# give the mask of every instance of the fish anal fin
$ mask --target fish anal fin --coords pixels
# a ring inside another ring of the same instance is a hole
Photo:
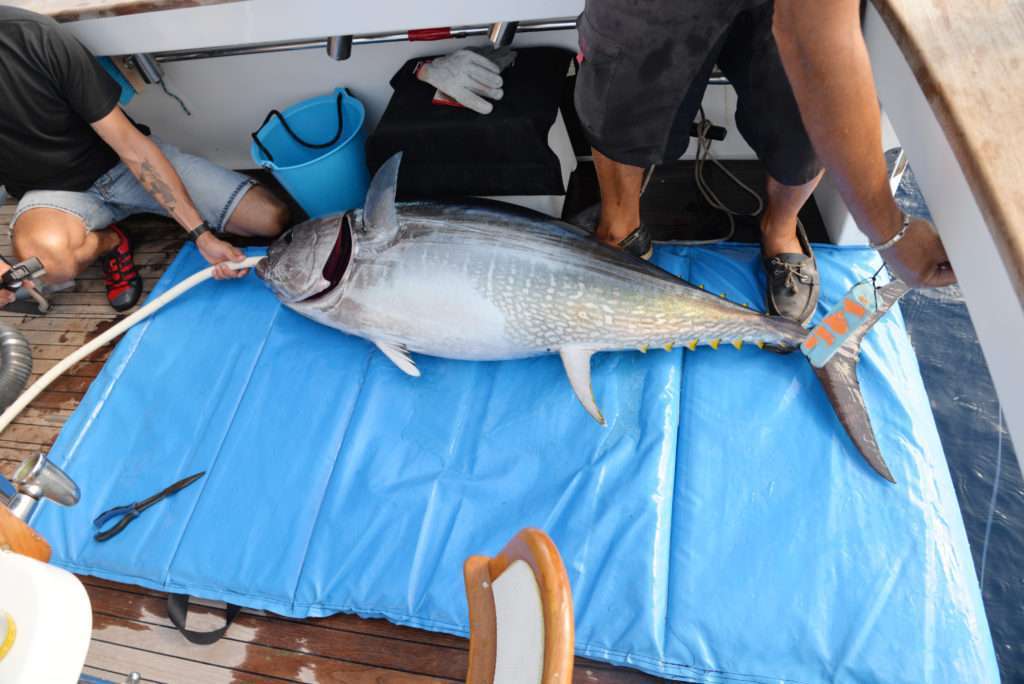
[[[604,426],[606,422],[597,405],[593,395],[590,360],[594,352],[590,349],[574,347],[568,347],[560,350],[560,355],[567,375],[571,385],[578,399],[586,411],[600,424]]]
[[[409,352],[403,345],[379,341],[374,341],[374,343],[382,353],[396,365],[401,370],[408,375],[414,377],[420,377],[421,373],[415,363],[412,359]]]

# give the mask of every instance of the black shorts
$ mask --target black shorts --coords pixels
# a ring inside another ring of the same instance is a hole
[[[756,0],[641,0],[588,0],[579,23],[581,62],[575,92],[576,109],[592,146],[614,161],[644,167],[681,157],[688,147],[690,126],[698,111],[710,75],[716,62],[739,94],[735,120],[739,130],[775,180],[787,185],[801,185],[813,179],[822,169],[805,129],[771,31],[773,3]]]

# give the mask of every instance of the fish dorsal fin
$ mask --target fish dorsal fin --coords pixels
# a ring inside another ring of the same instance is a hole
[[[380,341],[374,341],[376,345],[384,355],[388,358],[401,370],[408,375],[419,378],[421,374],[411,357],[407,348],[403,345]]]
[[[369,186],[365,200],[363,214],[364,229],[369,238],[376,242],[388,242],[397,232],[399,227],[395,203],[399,170],[403,153],[399,152],[392,156],[378,169]]]
[[[567,347],[559,350],[567,376],[578,399],[587,412],[602,426],[607,424],[594,398],[592,387],[590,360],[594,352],[589,349],[574,347]]]

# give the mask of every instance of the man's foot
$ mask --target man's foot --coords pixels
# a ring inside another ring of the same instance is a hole
[[[783,252],[767,258],[762,251],[762,261],[767,277],[766,302],[768,314],[784,317],[804,325],[810,320],[814,313],[818,300],[820,288],[820,279],[811,247],[802,226],[797,225],[797,234],[802,254]]]
[[[117,311],[124,311],[134,306],[138,301],[142,292],[142,279],[138,274],[134,264],[130,241],[124,232],[114,224],[109,227],[119,238],[118,246],[100,257],[105,280],[108,302]]]

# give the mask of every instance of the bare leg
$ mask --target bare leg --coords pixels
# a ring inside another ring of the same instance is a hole
[[[766,180],[766,188],[767,202],[761,221],[762,243],[764,255],[769,258],[782,253],[802,254],[803,250],[797,238],[796,225],[798,212],[809,198],[819,182],[824,172],[823,171],[810,181],[800,186],[787,186],[780,183],[769,175]]]
[[[13,239],[14,252],[19,261],[35,256],[39,258],[47,272],[44,280],[49,283],[60,283],[73,279],[101,255],[114,249],[119,243],[119,237],[111,230],[87,231],[85,225],[77,216],[58,210],[46,208],[37,208],[27,211],[19,217],[14,230]]]
[[[287,206],[264,186],[256,185],[246,192],[241,201],[230,217],[225,228],[226,231],[240,236],[274,238],[281,234],[289,223],[290,213]]]
[[[640,224],[640,194],[644,173],[644,168],[619,163],[608,158],[594,148],[593,155],[601,193],[601,216],[597,231],[597,237],[600,241],[615,245],[632,233]]]

